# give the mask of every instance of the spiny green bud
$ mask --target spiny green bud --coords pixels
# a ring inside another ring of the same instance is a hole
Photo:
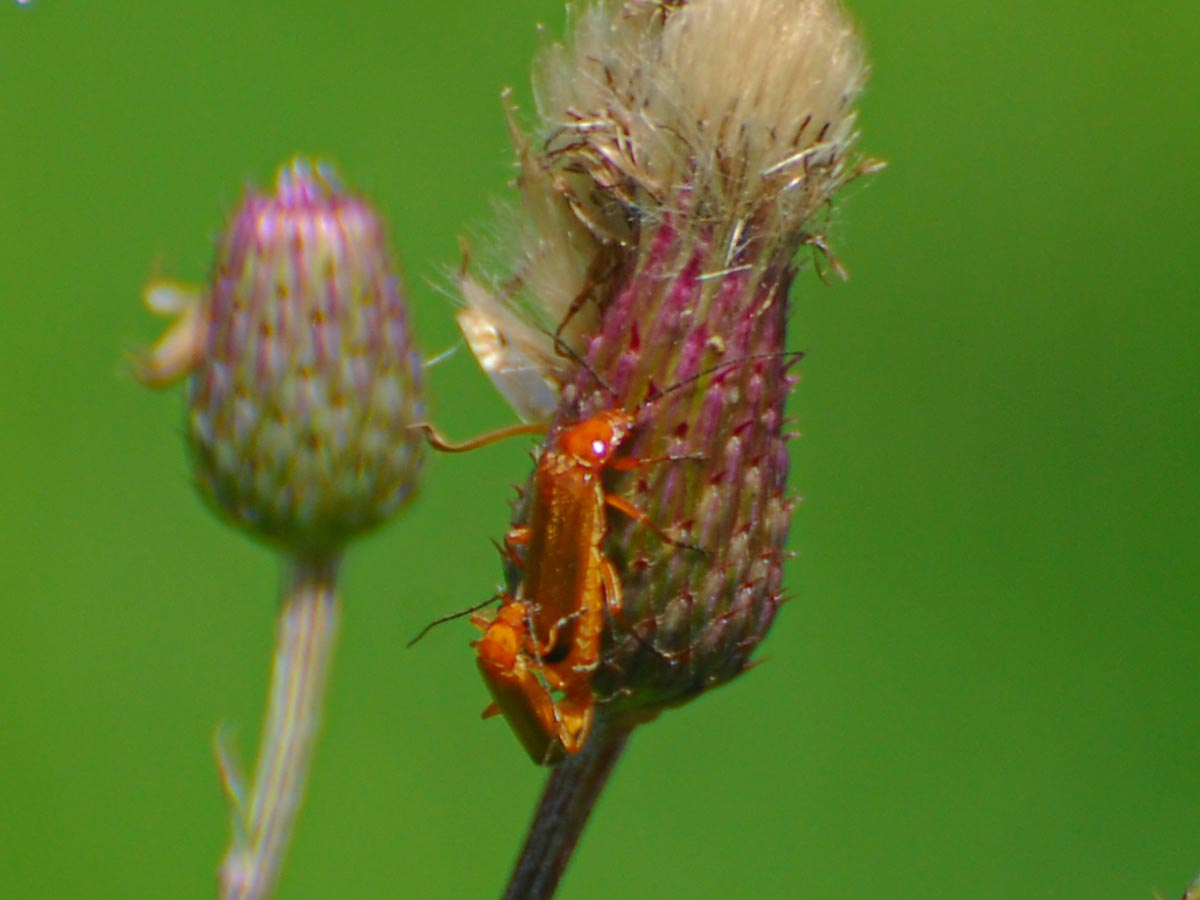
[[[176,323],[137,367],[142,381],[157,387],[190,372],[187,436],[200,492],[230,521],[293,553],[309,556],[332,556],[353,536],[382,522],[411,498],[422,459],[422,443],[409,426],[422,417],[421,363],[412,343],[407,311],[381,219],[366,201],[345,191],[331,169],[298,158],[280,167],[273,195],[249,190],[220,238],[211,283],[198,291],[160,282],[150,284],[145,297],[152,310],[177,316]]]

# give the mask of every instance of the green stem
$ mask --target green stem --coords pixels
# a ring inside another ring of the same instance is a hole
[[[269,699],[253,780],[247,795],[229,750],[218,746],[223,776],[233,804],[233,837],[220,871],[220,897],[224,900],[263,900],[272,894],[283,863],[304,793],[340,617],[340,601],[336,591],[337,560],[289,560],[278,623]]]
[[[631,729],[605,725],[599,718],[584,747],[577,753],[563,760],[552,771],[547,781],[524,845],[504,897],[508,900],[544,900],[553,896],[592,811],[626,745]]]

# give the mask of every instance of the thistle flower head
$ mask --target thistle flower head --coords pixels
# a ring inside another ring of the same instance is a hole
[[[578,13],[569,40],[546,50],[534,74],[541,132],[530,141],[514,129],[525,229],[514,277],[524,299],[506,305],[505,329],[526,360],[557,359],[541,373],[560,390],[550,432],[615,407],[634,415],[628,453],[648,463],[612,477],[609,489],[645,513],[644,521],[610,511],[603,550],[622,580],[624,610],[612,624],[593,681],[599,716],[641,720],[743,672],[774,618],[782,596],[782,567],[793,502],[788,495],[784,405],[795,379],[785,347],[788,300],[798,250],[807,242],[825,250],[823,209],[841,185],[870,166],[854,161],[855,102],[866,73],[858,41],[835,0],[598,0]],[[511,590],[520,592],[521,571],[513,567]],[[518,506],[516,523],[523,524],[529,508]],[[483,309],[467,291],[468,309]]]
[[[422,446],[408,426],[422,416],[420,361],[412,345],[405,302],[387,246],[383,222],[366,201],[344,191],[332,169],[297,158],[279,169],[274,194],[248,191],[220,237],[211,282],[192,292],[158,281],[146,290],[150,308],[178,316],[176,324],[139,366],[143,380],[156,385],[190,373],[187,435],[200,492],[230,521],[293,552],[319,556],[334,553],[352,536],[383,521],[410,498],[420,466]]]

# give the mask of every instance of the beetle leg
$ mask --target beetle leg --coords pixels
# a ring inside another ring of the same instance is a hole
[[[591,685],[591,677],[599,662],[605,596],[615,572],[610,563],[597,551],[593,560],[592,578],[581,600],[579,609],[555,622],[551,629],[550,647],[554,649],[559,642],[566,642],[566,655],[550,663],[542,654],[535,654],[535,660],[544,679],[560,695],[554,703],[558,739],[567,753],[575,753],[584,746],[592,725],[595,703]]]
[[[580,623],[584,616],[582,610],[576,610],[552,623],[549,628],[544,643],[538,645],[536,630],[532,621],[529,627],[531,649],[544,670],[556,673],[549,679],[554,689],[562,689],[561,679],[556,670],[566,662],[568,668],[573,668],[570,663],[581,639]],[[556,653],[565,630],[575,628],[569,639],[571,646],[563,653]],[[552,657],[556,658],[553,663],[547,660]]]
[[[493,545],[505,560],[518,569],[523,569],[525,564],[523,556],[517,549],[526,545],[530,542],[529,529],[525,526],[515,526],[506,534],[503,545],[492,539]]]
[[[620,623],[622,628],[640,644],[644,646],[653,653],[661,655],[658,650],[641,635],[637,627],[624,616],[623,609],[623,594],[619,576],[615,568],[609,560],[605,559],[602,569],[602,575],[604,579],[606,604],[610,615],[614,620]]]
[[[707,555],[709,551],[702,547],[675,539],[668,534],[650,518],[648,514],[627,500],[617,495],[611,494],[605,494],[605,501],[606,505],[630,517],[635,521],[651,530],[666,543],[679,548],[691,550]]]
[[[620,615],[623,605],[623,593],[618,574],[610,560],[604,558],[601,562],[601,575],[604,589],[605,603],[611,614],[615,617]]]
[[[529,543],[531,536],[529,526],[515,526],[508,531],[505,538],[505,543],[509,545],[525,545]]]

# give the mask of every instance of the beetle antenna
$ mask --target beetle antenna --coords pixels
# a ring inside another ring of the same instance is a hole
[[[576,351],[565,342],[557,332],[552,334],[548,331],[544,331],[547,335],[553,338],[557,354],[569,359],[587,372],[598,386],[607,393],[614,402],[618,399],[618,395],[614,388],[588,364],[581,354]]]
[[[510,437],[545,433],[548,427],[541,422],[519,423],[501,428],[459,443],[453,442],[441,435],[433,425],[427,422],[419,422],[409,426],[411,430],[420,431],[425,437],[430,446],[442,452],[457,453],[470,451]]]
[[[805,351],[774,351],[763,353],[746,355],[734,360],[722,362],[702,370],[687,378],[683,379],[664,389],[652,388],[640,406],[644,407],[660,400],[664,397],[705,377],[729,368],[753,361],[776,358],[780,358],[788,360],[790,364],[801,359],[805,356]]]
[[[429,631],[438,626],[474,613],[480,610],[501,598],[502,595],[497,594],[480,603],[468,608],[436,619],[429,623],[413,638],[406,644],[406,648],[411,648],[425,636]]]

